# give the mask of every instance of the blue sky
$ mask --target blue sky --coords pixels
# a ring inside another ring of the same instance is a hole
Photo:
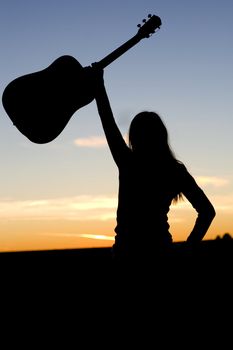
[[[153,110],[160,114],[169,130],[171,145],[178,158],[184,162],[208,195],[218,212],[208,237],[233,231],[232,217],[233,211],[233,166],[232,157],[233,101],[232,97],[233,85],[233,2],[229,0],[205,0],[116,1],[78,1],[60,0],[20,1],[2,0],[0,4],[0,42],[1,46],[0,69],[0,88],[1,94],[8,83],[16,77],[45,68],[61,55],[68,54],[74,56],[84,67],[101,59],[136,34],[138,24],[150,13],[160,16],[162,21],[161,29],[149,38],[144,39],[105,69],[105,80],[114,114],[122,133],[126,134],[131,120],[135,114],[144,109]],[[104,143],[104,137],[94,101],[75,113],[62,133],[51,143],[40,145],[31,142],[15,128],[1,105],[0,110],[1,173],[0,192],[0,242],[2,236],[2,249],[7,250],[14,242],[16,235],[21,237],[23,230],[30,232],[32,238],[41,232],[46,242],[46,234],[54,234],[53,245],[57,236],[72,234],[76,240],[71,244],[79,246],[79,236],[92,220],[105,221],[103,234],[113,235],[117,188],[117,170],[108,149]],[[175,239],[185,239],[185,233],[178,233],[183,217],[188,219],[182,223],[184,232],[188,232],[192,224],[190,209],[181,206],[173,217],[175,228]],[[70,232],[70,220],[76,223]],[[94,229],[92,224],[90,231],[94,236]],[[53,224],[56,229],[49,231]],[[58,224],[62,220],[64,227]]]

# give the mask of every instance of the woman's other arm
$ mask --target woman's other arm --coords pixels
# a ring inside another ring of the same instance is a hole
[[[188,200],[195,209],[197,213],[197,217],[193,228],[186,241],[192,244],[195,244],[199,242],[203,239],[209,228],[216,214],[215,210],[212,204],[202,189],[198,185],[193,177],[188,173],[187,173],[185,177],[185,184],[183,193]]]

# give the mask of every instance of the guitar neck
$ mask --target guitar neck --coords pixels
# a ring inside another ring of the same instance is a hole
[[[131,48],[138,43],[141,39],[141,37],[137,34],[130,39],[115,50],[98,62],[97,63],[102,69],[109,65],[110,64],[115,60],[122,55]]]

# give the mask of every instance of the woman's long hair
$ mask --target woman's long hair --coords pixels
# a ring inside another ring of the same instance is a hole
[[[144,111],[139,113],[135,116],[131,122],[128,135],[129,145],[130,149],[134,152],[146,156],[146,154],[153,154],[163,165],[171,167],[181,163],[175,156],[169,144],[169,140],[167,128],[161,118],[157,113],[148,111]],[[172,200],[177,203],[177,200],[182,198],[182,194],[178,192],[178,195]]]

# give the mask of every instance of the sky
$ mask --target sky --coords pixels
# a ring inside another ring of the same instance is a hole
[[[210,199],[216,210],[216,216],[204,239],[213,239],[226,233],[233,234],[233,163],[232,159],[233,145],[232,131],[233,127],[233,0],[130,0],[119,1],[65,0],[0,0],[0,88],[1,96],[8,83],[20,76],[44,69],[61,55],[70,55],[76,58],[83,67],[99,61],[137,33],[139,24],[151,13],[161,17],[162,25],[151,37],[145,38],[104,69],[105,82],[115,118],[122,134],[126,135],[133,116],[144,109],[158,112],[168,129],[171,146],[177,158],[183,162]],[[55,140],[45,144],[36,144],[29,140],[15,127],[0,103],[0,155],[1,159],[0,182],[0,251],[104,247],[110,247],[114,241],[115,216],[117,204],[118,172],[105,141],[95,102],[95,100],[75,112],[62,132]],[[172,207],[169,216],[170,229],[174,241],[184,241],[193,227],[197,214],[188,202],[184,201]]]

